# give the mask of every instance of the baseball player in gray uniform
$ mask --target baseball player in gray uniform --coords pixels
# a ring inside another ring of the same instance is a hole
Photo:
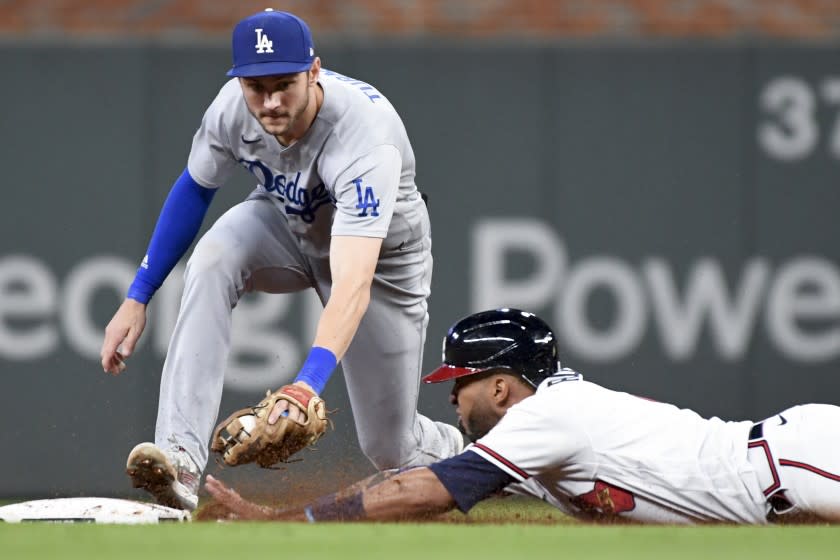
[[[432,267],[430,225],[426,207],[415,184],[415,159],[404,125],[390,102],[370,84],[321,68],[307,24],[292,14],[268,9],[238,22],[233,33],[233,65],[228,80],[208,109],[194,138],[187,167],[174,185],[164,205],[145,256],[128,294],[106,329],[101,355],[104,371],[121,373],[145,325],[146,305],[194,239],[215,192],[239,166],[254,175],[259,185],[245,201],[228,210],[201,239],[187,263],[183,298],[163,370],[154,443],[142,443],[131,451],[126,466],[135,486],[145,488],[163,505],[192,509],[196,507],[198,481],[208,459],[208,443],[218,414],[229,347],[232,310],[246,291],[285,293],[314,288],[324,305],[311,350],[294,383],[312,393],[320,393],[339,360],[342,364],[361,449],[378,469],[427,464],[462,451],[463,438],[456,427],[427,419],[416,412]],[[282,415],[301,420],[304,412],[284,402],[271,412],[270,423]]]
[[[480,500],[504,491],[534,496],[573,516],[587,520],[678,524],[720,522],[746,524],[792,521],[840,521],[840,407],[823,404],[795,406],[759,422],[706,419],[692,411],[611,390],[585,380],[578,372],[558,366],[556,338],[549,326],[535,315],[510,308],[472,314],[453,325],[444,341],[444,363],[423,380],[430,383],[455,380],[450,399],[457,409],[461,426],[474,443],[457,456],[423,467],[374,475],[370,480],[301,508],[281,510],[248,502],[211,476],[205,487],[239,518],[314,521],[347,520],[386,520],[428,517],[456,508],[466,512]]]

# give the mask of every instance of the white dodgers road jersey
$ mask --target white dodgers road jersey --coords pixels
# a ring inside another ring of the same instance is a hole
[[[254,175],[259,185],[257,191],[270,197],[285,214],[289,226],[306,254],[319,258],[328,256],[330,236],[341,235],[384,238],[383,249],[390,249],[389,241],[409,245],[428,233],[428,219],[424,205],[415,185],[415,159],[405,128],[396,111],[386,98],[370,85],[322,68],[319,81],[324,93],[323,103],[307,134],[287,148],[265,131],[248,110],[237,78],[228,81],[207,110],[194,137],[188,163],[189,174],[202,186],[216,188],[223,185],[237,166],[241,166]]]
[[[512,490],[538,496],[567,513],[580,517],[618,516],[639,522],[678,523],[725,521],[744,523],[766,523],[767,504],[759,486],[753,466],[747,461],[747,441],[752,422],[725,422],[718,418],[705,419],[692,411],[611,390],[583,380],[580,375],[570,370],[562,370],[559,375],[547,378],[534,395],[513,406],[487,435],[468,448],[507,473],[521,484],[512,484]]]

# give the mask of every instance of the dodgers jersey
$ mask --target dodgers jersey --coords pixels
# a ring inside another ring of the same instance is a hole
[[[583,380],[580,375],[570,370],[562,370],[560,374],[543,380],[534,395],[513,406],[490,432],[468,449],[505,472],[517,483],[511,490],[539,497],[567,513],[581,517],[615,515],[636,521],[667,523],[722,521],[766,524],[767,505],[747,456],[747,443],[751,422],[726,422],[718,418],[705,419],[692,411],[611,390]]]
[[[429,233],[426,210],[415,184],[415,159],[405,128],[395,109],[384,96],[368,84],[322,68],[319,81],[324,93],[323,103],[307,133],[291,146],[285,147],[263,129],[257,119],[250,114],[237,79],[228,80],[207,110],[194,137],[188,163],[189,174],[202,186],[216,188],[224,184],[236,166],[242,166],[258,180],[257,191],[268,195],[285,214],[289,227],[298,239],[303,252],[314,257],[328,257],[330,236],[337,235],[384,238],[383,250],[411,245]]]

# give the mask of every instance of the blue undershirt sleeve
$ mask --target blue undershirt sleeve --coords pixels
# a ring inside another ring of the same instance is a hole
[[[473,451],[468,450],[458,455],[428,466],[437,477],[453,498],[459,510],[466,513],[477,503],[495,494],[516,481],[513,477],[488,461]]]
[[[146,254],[127,293],[127,297],[147,304],[194,240],[217,189],[206,188],[197,183],[186,168],[175,182],[164,204],[155,228]]]

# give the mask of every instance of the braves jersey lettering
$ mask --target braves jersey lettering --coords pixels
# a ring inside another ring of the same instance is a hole
[[[364,187],[364,196],[362,192],[362,179],[356,179],[352,181],[355,185],[358,199],[358,203],[355,207],[360,210],[358,216],[361,217],[368,216],[368,210],[371,209],[371,216],[378,217],[379,215],[378,209],[380,202],[378,198],[376,198],[372,187],[368,186]]]

